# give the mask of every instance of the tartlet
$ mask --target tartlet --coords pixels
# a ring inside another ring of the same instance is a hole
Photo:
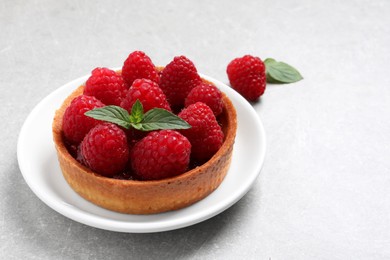
[[[223,92],[223,101],[224,105],[222,114],[218,116],[218,120],[221,125],[225,137],[222,146],[212,158],[205,163],[177,176],[159,180],[150,180],[146,181],[136,180],[124,180],[105,177],[94,172],[80,163],[71,155],[66,146],[62,130],[62,119],[66,109],[74,98],[82,94],[85,86],[81,85],[69,96],[65,100],[59,109],[56,111],[52,126],[53,138],[57,153],[58,161],[64,177],[72,189],[85,199],[97,205],[106,209],[118,212],[130,214],[151,214],[180,209],[191,205],[207,196],[219,186],[227,174],[232,158],[233,147],[237,129],[237,117],[235,108],[229,98]]]

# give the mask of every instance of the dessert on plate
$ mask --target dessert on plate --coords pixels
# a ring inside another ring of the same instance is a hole
[[[118,212],[132,214],[154,214],[184,208],[206,197],[220,185],[229,169],[237,127],[236,111],[230,99],[212,83],[201,78],[192,62],[184,56],[177,57],[165,67],[156,67],[145,53],[136,50],[128,56],[121,70],[115,71],[105,68],[95,68],[86,82],[78,88],[60,104],[53,121],[52,130],[59,163],[64,177],[72,189],[85,199],[101,207]]]

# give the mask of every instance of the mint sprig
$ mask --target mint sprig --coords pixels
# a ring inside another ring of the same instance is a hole
[[[137,124],[142,122],[144,114],[143,109],[142,103],[137,99],[135,103],[133,105],[131,110],[131,114],[129,115],[130,119],[130,122],[134,124]],[[120,107],[116,107],[120,109],[122,108]],[[125,111],[127,112],[126,109]],[[123,108],[122,110],[124,110]]]
[[[187,129],[191,127],[188,123],[172,113],[164,109],[159,108],[155,108],[151,110],[150,110],[144,114],[143,120],[140,124],[142,125],[142,130],[147,131],[149,131],[159,129]]]
[[[266,67],[266,79],[268,83],[284,84],[285,83],[293,83],[303,79],[302,75],[295,68],[288,64],[283,62],[279,62],[274,59],[270,58],[264,59],[264,63]]]
[[[124,109],[117,106],[111,105],[109,106],[102,107],[100,108],[96,108],[92,110],[85,112],[85,115],[91,117],[95,119],[104,121],[114,123],[127,129],[129,129],[132,123],[130,119],[130,116],[128,112]]]
[[[176,115],[164,109],[159,108],[155,108],[150,110],[145,113],[143,111],[143,107],[141,102],[137,100],[132,107],[130,115],[128,111],[118,106],[112,105],[94,109],[89,111],[85,112],[85,115],[96,119],[108,122],[114,123],[127,129],[132,127],[138,130],[145,131],[159,130],[166,129],[187,129],[191,127],[188,123]]]

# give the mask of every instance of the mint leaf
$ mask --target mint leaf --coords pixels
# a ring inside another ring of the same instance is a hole
[[[109,122],[114,123],[127,129],[131,128],[130,127],[130,116],[127,110],[124,109],[118,106],[117,106],[112,105],[103,107],[99,108],[96,108],[92,110],[86,112],[85,115],[93,118],[96,119]]]
[[[164,109],[159,108],[155,108],[150,110],[144,114],[142,104],[138,99],[132,107],[131,114],[128,113],[128,111],[118,106],[112,105],[94,109],[86,112],[85,115],[96,119],[109,122],[114,123],[127,129],[132,127],[138,130],[147,131],[167,129],[187,129],[191,127],[188,123],[176,115]]]
[[[130,122],[134,124],[137,124],[141,122],[143,118],[143,107],[141,102],[140,102],[138,98],[134,104],[133,104],[130,117]]]
[[[291,83],[296,82],[302,79],[304,79],[303,78],[299,72],[295,68],[288,64],[283,62],[279,62],[271,58],[264,59],[264,63],[266,67],[266,74],[267,82],[270,83],[278,83],[276,84]]]
[[[141,123],[141,130],[146,131],[156,130],[161,129],[187,129],[191,127],[188,123],[176,115],[164,109],[158,108],[154,108],[145,113],[144,117]]]

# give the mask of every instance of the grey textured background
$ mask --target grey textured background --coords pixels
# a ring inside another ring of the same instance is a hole
[[[390,2],[385,0],[371,1],[314,1],[304,0],[282,1],[89,1],[1,0],[0,5],[0,116],[2,122],[0,144],[0,259],[289,259],[390,259],[390,76]],[[285,85],[269,85],[262,99],[253,105],[263,122],[267,133],[268,147],[264,167],[253,188],[241,201],[223,213],[205,222],[179,230],[152,234],[126,234],[99,230],[70,220],[50,209],[34,195],[22,178],[16,158],[17,139],[21,126],[33,107],[48,94],[71,80],[88,73],[96,66],[120,67],[128,54],[135,50],[143,50],[159,65],[167,64],[174,56],[183,54],[193,60],[199,71],[227,83],[226,66],[233,58],[249,53],[263,58],[270,57],[290,63],[300,70],[305,79],[295,84]]]

